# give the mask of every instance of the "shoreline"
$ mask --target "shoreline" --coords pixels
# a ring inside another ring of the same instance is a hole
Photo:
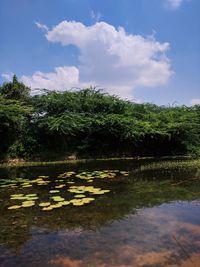
[[[101,158],[91,158],[75,159],[71,160],[71,159],[64,160],[50,161],[12,161],[4,162],[0,163],[0,168],[7,168],[22,167],[41,166],[53,165],[66,164],[71,164],[82,163],[99,161],[103,161],[132,160],[177,160],[192,160],[196,159],[190,156],[168,156],[156,157],[150,156],[148,157],[121,157]],[[198,160],[197,157],[196,160]]]

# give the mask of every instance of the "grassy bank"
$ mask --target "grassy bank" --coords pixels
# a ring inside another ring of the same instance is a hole
[[[107,161],[128,160],[142,161],[147,160],[165,160],[167,161],[159,162],[155,162],[148,165],[141,165],[141,170],[144,169],[153,169],[160,168],[162,167],[167,168],[170,166],[175,167],[179,165],[180,166],[192,166],[193,164],[197,165],[199,164],[200,166],[200,159],[192,159],[191,157],[183,156],[166,157],[168,156],[164,157],[126,157],[104,158],[97,158],[83,159],[69,160],[47,161],[30,161],[6,162],[0,163],[0,168],[24,167],[39,166],[57,165],[62,164],[72,164],[88,162],[95,161]]]

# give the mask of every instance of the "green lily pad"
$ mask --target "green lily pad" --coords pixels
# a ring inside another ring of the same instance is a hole
[[[69,201],[71,202],[69,203],[73,203],[71,204],[75,203],[79,203],[81,201],[78,199],[73,199]]]
[[[61,201],[63,202],[58,202],[61,204],[65,206],[70,204],[70,201]]]
[[[9,199],[14,200],[26,200],[27,198],[23,196],[21,197],[12,197]]]
[[[25,194],[13,194],[15,195],[11,195],[11,197],[21,197]]]
[[[81,206],[85,204],[82,202],[78,203],[80,202],[76,203],[72,203],[73,206]]]
[[[38,205],[41,207],[46,207],[51,205],[51,203],[49,202],[43,202]]]
[[[44,207],[43,206],[42,211],[50,211],[54,209],[50,206],[46,207]]]
[[[73,197],[77,198],[84,198],[86,196],[83,194],[78,194]]]
[[[22,203],[22,207],[30,207],[35,205],[35,202],[33,201],[25,201],[23,202]]]
[[[7,208],[10,210],[17,209],[18,209],[22,207],[23,206],[18,205],[14,205]]]
[[[107,193],[111,191],[109,190],[102,190],[101,192]]]
[[[65,199],[60,196],[52,196],[51,199],[52,199],[56,202],[61,202],[65,200]]]
[[[63,184],[55,186],[55,188],[60,189],[66,186],[64,185],[66,184]]]
[[[97,191],[92,193],[92,194],[97,195],[101,195],[105,193],[101,191]]]
[[[50,190],[49,193],[59,193],[61,191],[57,190]]]
[[[63,206],[61,203],[56,203],[58,204],[54,204],[50,206],[48,207],[51,207],[52,209],[55,208],[59,208]]]
[[[83,190],[71,189],[67,190],[72,193],[85,193],[85,191]]]
[[[94,201],[95,199],[96,198],[89,197],[87,198],[83,198],[82,201]]]

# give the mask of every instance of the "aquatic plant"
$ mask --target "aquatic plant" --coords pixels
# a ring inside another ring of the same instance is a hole
[[[111,191],[108,189],[103,189],[99,187],[92,186],[86,185],[74,185],[79,179],[85,182],[92,182],[96,179],[107,179],[124,176],[130,173],[126,171],[114,170],[98,170],[90,172],[81,172],[77,173],[73,171],[65,172],[59,175],[58,174],[58,179],[50,180],[49,176],[44,175],[40,175],[34,179],[22,178],[8,179],[4,179],[0,180],[0,185],[2,189],[4,188],[13,189],[14,186],[20,190],[27,190],[26,187],[41,186],[48,187],[47,195],[45,193],[45,201],[42,193],[40,196],[34,192],[30,192],[25,194],[20,192],[15,194],[10,194],[10,201],[17,201],[17,205],[12,205],[7,208],[10,210],[33,207],[40,207],[44,211],[48,211],[70,205],[77,206],[82,206],[92,202],[96,199],[90,195],[94,196],[103,195]],[[64,178],[68,178],[65,183],[64,182]],[[54,182],[51,186],[50,184],[54,181]],[[68,187],[65,189],[63,188]]]

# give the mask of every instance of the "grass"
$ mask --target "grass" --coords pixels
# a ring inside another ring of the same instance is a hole
[[[86,162],[86,160],[70,160],[66,161],[67,160],[63,161],[52,161],[44,162],[40,161],[34,162],[21,162],[15,163],[9,162],[11,163],[2,163],[0,164],[0,168],[4,168],[17,167],[23,167],[40,166],[57,165],[62,164],[73,163],[82,162]]]
[[[139,171],[158,170],[161,170],[159,169],[166,170],[178,169],[187,168],[200,168],[200,159],[190,159],[188,160],[174,160],[170,161],[154,162],[149,164],[143,165],[142,165],[136,170],[135,170],[136,172]]]
[[[94,161],[106,161],[113,160],[111,161],[120,160],[154,160],[158,159],[165,160],[167,161],[159,162],[155,162],[148,165],[142,165],[140,170],[147,170],[163,168],[173,168],[179,166],[186,166],[190,167],[194,165],[199,164],[200,166],[200,159],[194,160],[192,158],[185,156],[168,156],[164,157],[125,157],[107,158],[103,158],[83,159],[69,160],[49,161],[28,161],[10,162],[0,163],[0,168],[24,167],[39,166],[57,165],[62,164],[72,164],[89,162]],[[169,160],[173,160],[173,161],[169,161]]]

